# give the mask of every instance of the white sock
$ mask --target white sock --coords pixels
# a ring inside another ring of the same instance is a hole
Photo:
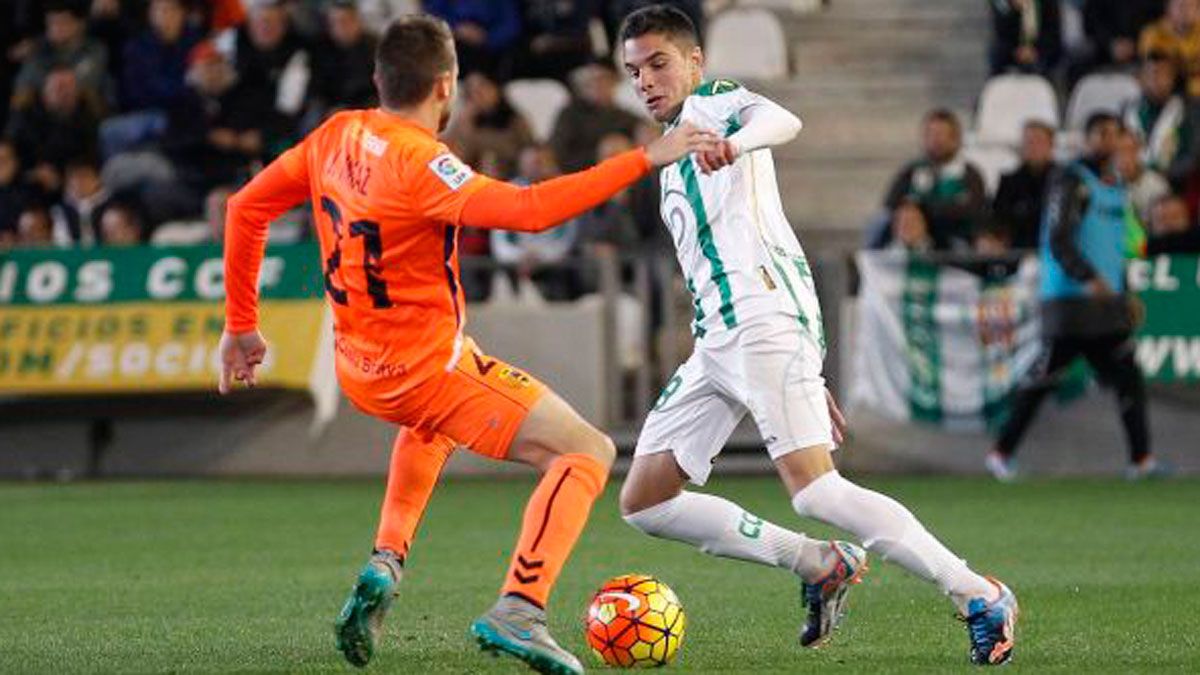
[[[837,471],[831,471],[811,483],[793,497],[793,506],[800,515],[814,518],[848,531],[860,539],[868,550],[896,563],[917,576],[934,583],[954,600],[960,611],[965,611],[966,603],[975,597],[994,598],[997,592],[994,585],[970,569],[964,561],[949,550],[927,531],[909,510],[892,498],[864,488],[844,479]]]
[[[649,535],[688,543],[711,555],[739,559],[790,570],[807,580],[815,580],[827,572],[832,562],[830,547],[824,543],[778,526],[755,516],[732,502],[712,495],[685,491],[674,498],[624,517],[625,521],[637,529]]]

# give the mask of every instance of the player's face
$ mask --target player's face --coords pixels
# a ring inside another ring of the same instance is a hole
[[[699,46],[684,47],[664,35],[651,33],[624,41],[623,50],[624,67],[632,81],[639,96],[654,119],[660,122],[669,122],[677,116],[686,98],[699,83],[702,75],[703,56]]]

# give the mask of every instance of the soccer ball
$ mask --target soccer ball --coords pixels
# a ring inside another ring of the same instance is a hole
[[[586,639],[594,654],[609,666],[628,668],[637,667],[653,667],[666,665],[675,657],[683,640],[686,620],[681,604],[673,591],[661,581],[649,575],[630,574],[609,579],[594,595],[585,618]]]

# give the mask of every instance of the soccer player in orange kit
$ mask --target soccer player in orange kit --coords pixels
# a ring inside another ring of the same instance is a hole
[[[442,21],[425,15],[411,15],[392,22],[378,45],[375,77],[381,108],[340,112],[272,163],[229,200],[225,242],[226,326],[220,345],[222,394],[238,380],[252,386],[268,346],[257,329],[257,283],[269,222],[310,197],[316,212],[326,291],[334,313],[336,366],[341,389],[362,411],[401,426],[393,451],[376,546],[335,624],[337,646],[352,664],[365,667],[375,651],[382,619],[397,592],[411,540],[445,460],[459,444],[487,457],[530,464],[544,473],[526,507],[519,538],[497,603],[470,627],[484,649],[511,654],[543,673],[581,673],[581,663],[548,635],[545,616],[546,600],[606,481],[615,450],[611,440],[530,375],[480,351],[464,333],[464,298],[459,280],[457,243],[460,226],[540,232],[597,206],[650,171],[692,153],[713,151],[719,138],[686,124],[644,147],[616,156],[590,169],[521,188],[473,173],[435,138],[449,118],[458,72],[451,32]]]

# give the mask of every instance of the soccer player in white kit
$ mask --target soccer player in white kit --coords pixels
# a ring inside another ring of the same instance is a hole
[[[801,129],[800,120],[783,108],[729,80],[703,81],[703,57],[693,25],[683,13],[660,4],[633,12],[618,33],[625,68],[652,117],[670,127],[686,121],[726,137],[719,150],[689,157],[661,169],[662,212],[694,303],[695,351],[670,380],[644,423],[619,503],[626,523],[650,535],[690,543],[704,552],[787,569],[801,578],[807,617],[800,643],[811,647],[823,642],[840,619],[847,591],[865,568],[866,552],[851,543],[817,541],[754,516],[727,499],[684,489],[687,482],[704,485],[713,462],[741,418],[751,413],[799,515],[814,518],[852,533],[870,551],[935,584],[952,599],[967,624],[974,664],[1000,664],[1010,658],[1018,609],[1015,595],[999,581],[978,575],[927,531],[907,509],[895,500],[847,481],[835,470],[831,455],[845,423],[820,374],[826,343],[809,263],[783,211],[770,148],[791,141]]]

